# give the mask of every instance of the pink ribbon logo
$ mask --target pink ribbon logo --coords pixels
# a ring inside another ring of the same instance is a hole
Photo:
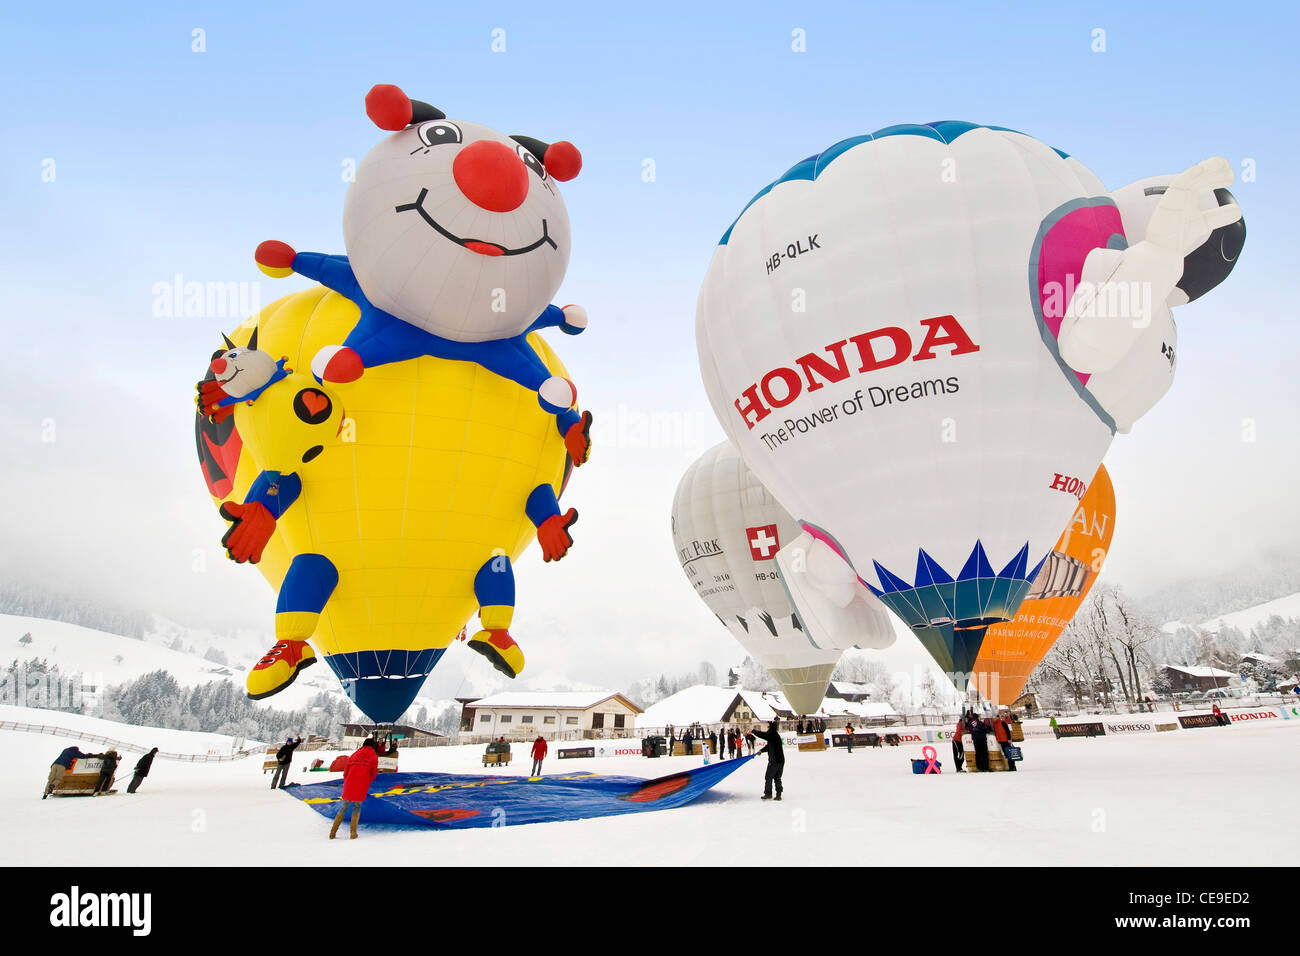
[[[927,760],[927,765],[924,771],[925,774],[936,773],[940,773],[941,771],[937,763],[937,753],[934,747],[926,745],[922,749],[923,758]]]

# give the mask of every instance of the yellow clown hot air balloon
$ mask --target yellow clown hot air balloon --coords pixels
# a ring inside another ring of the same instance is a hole
[[[1011,703],[1020,696],[1028,679],[1078,611],[1095,582],[1107,554],[1115,525],[1115,502],[1113,485],[1105,465],[1101,465],[1052,553],[1046,559],[1014,620],[989,627],[974,668],[978,683],[986,683],[990,696],[1000,703]]]
[[[561,513],[557,502],[570,466],[587,461],[592,415],[576,410],[576,388],[537,331],[549,327],[576,336],[588,326],[585,309],[548,304],[563,279],[570,252],[569,218],[555,181],[571,181],[581,169],[581,155],[571,143],[502,134],[480,124],[458,120],[388,84],[378,84],[365,97],[366,114],[387,136],[363,158],[343,206],[345,255],[300,252],[278,239],[262,242],[253,254],[259,269],[272,277],[303,276],[324,286],[282,298],[243,325],[216,355],[199,390],[198,452],[210,489],[230,527],[223,541],[232,560],[256,562],[277,592],[276,644],[249,674],[247,688],[253,699],[276,694],[316,659],[311,638],[362,710],[380,722],[397,719],[476,607],[483,625],[469,645],[510,678],[523,669],[523,654],[509,632],[514,606],[514,562],[537,534],[548,562],[566,554],[576,510]]]
[[[321,385],[305,371],[320,348],[342,339],[358,320],[358,305],[337,293],[318,286],[277,300],[241,325],[214,358],[206,387],[219,378],[231,415],[199,416],[196,432],[205,480],[231,527],[223,542],[236,561],[253,561],[277,593],[276,645],[249,675],[248,694],[257,699],[278,692],[315,658],[314,643],[357,705],[375,721],[392,722],[410,705],[423,681],[477,609],[483,628],[469,644],[510,677],[523,668],[523,654],[508,632],[514,605],[514,563],[537,534],[548,562],[566,554],[576,511],[560,512],[558,500],[572,464],[553,415],[540,406],[532,392],[474,363],[426,356],[374,367],[353,383]],[[528,341],[555,376],[566,375],[563,366],[541,337],[532,332]]]

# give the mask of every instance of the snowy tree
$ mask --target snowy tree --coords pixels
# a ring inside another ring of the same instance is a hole
[[[746,657],[740,671],[740,687],[743,689],[762,692],[771,692],[779,690],[779,685],[764,668],[750,657]]]
[[[229,666],[229,660],[226,654],[219,649],[211,646],[203,655],[204,659],[220,665]]]
[[[1038,666],[1044,672],[1054,675],[1067,686],[1076,706],[1082,709],[1085,699],[1090,699],[1095,692],[1096,682],[1087,650],[1088,644],[1086,635],[1071,622]]]
[[[1144,648],[1157,638],[1159,631],[1154,621],[1146,615],[1139,612],[1128,597],[1118,587],[1107,590],[1117,621],[1114,636],[1122,649],[1133,692],[1132,700],[1141,701],[1144,697],[1141,680],[1142,666],[1146,661]]]
[[[947,696],[934,677],[934,671],[927,668],[918,688],[921,706],[928,708],[937,708],[941,707]]]

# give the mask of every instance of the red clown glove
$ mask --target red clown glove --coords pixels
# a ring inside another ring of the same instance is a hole
[[[556,514],[546,519],[538,528],[537,540],[541,543],[545,562],[557,561],[566,555],[573,542],[568,529],[578,520],[577,510],[572,508],[562,515]]]
[[[208,379],[197,384],[198,395],[196,399],[200,412],[214,422],[218,423],[230,416],[233,412],[233,406],[218,407],[219,402],[228,397],[221,384],[213,379]]]
[[[229,558],[239,563],[249,562],[255,564],[260,561],[264,549],[274,532],[276,525],[276,520],[265,506],[255,501],[242,504],[232,501],[222,503],[219,510],[223,518],[233,523],[222,539],[222,544],[226,549]]]

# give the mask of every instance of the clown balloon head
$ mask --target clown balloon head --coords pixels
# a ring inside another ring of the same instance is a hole
[[[579,151],[569,142],[546,143],[530,137],[508,137],[480,124],[448,119],[440,110],[409,98],[394,85],[375,85],[366,97],[367,114],[379,128],[394,131],[362,159],[346,198],[343,227],[348,259],[363,292],[373,305],[402,320],[448,339],[469,342],[505,338],[524,333],[550,302],[564,277],[570,251],[570,232],[566,209],[555,182],[573,179],[582,167]]]

